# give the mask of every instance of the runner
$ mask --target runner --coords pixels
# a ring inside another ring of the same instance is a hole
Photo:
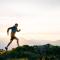
[[[11,37],[10,41],[6,47],[4,48],[7,50],[8,50],[8,46],[9,46],[15,38],[17,40],[17,44],[19,47],[19,39],[15,36],[16,32],[22,31],[19,29],[20,30],[17,29],[18,25],[17,22],[13,27],[9,27],[7,30],[7,34],[9,34],[9,30],[11,29]]]

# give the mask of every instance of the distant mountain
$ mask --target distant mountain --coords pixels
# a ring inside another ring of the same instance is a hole
[[[42,45],[49,44],[53,41],[47,40],[32,40],[34,39],[31,40],[21,39],[21,44],[24,45]]]
[[[56,45],[60,46],[60,40],[53,41],[49,40],[32,40],[34,39],[30,40],[22,39],[21,40],[22,45],[42,45],[49,44]]]
[[[54,45],[60,46],[60,40],[55,40],[57,41],[52,41],[51,44]]]

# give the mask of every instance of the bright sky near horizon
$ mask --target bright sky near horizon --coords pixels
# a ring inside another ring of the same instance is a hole
[[[0,0],[0,38],[6,37],[7,38],[8,37],[6,33],[7,28],[14,25],[16,23],[20,24],[19,25],[19,27],[17,28],[21,28],[21,32],[16,34],[19,36],[17,37],[22,37],[26,39],[30,39],[41,40],[60,40],[60,0]]]

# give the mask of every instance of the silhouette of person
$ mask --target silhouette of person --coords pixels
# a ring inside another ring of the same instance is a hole
[[[7,50],[8,50],[8,46],[9,46],[15,38],[17,40],[17,44],[19,47],[19,40],[15,35],[15,33],[21,31],[21,29],[18,30],[17,28],[18,26],[17,22],[13,27],[9,27],[7,30],[7,34],[9,34],[9,30],[11,29],[11,37],[10,41],[6,47],[4,48]]]

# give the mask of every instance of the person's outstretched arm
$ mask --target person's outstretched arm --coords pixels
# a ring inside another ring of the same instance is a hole
[[[11,27],[7,29],[7,33],[9,36],[9,30],[13,27]]]

